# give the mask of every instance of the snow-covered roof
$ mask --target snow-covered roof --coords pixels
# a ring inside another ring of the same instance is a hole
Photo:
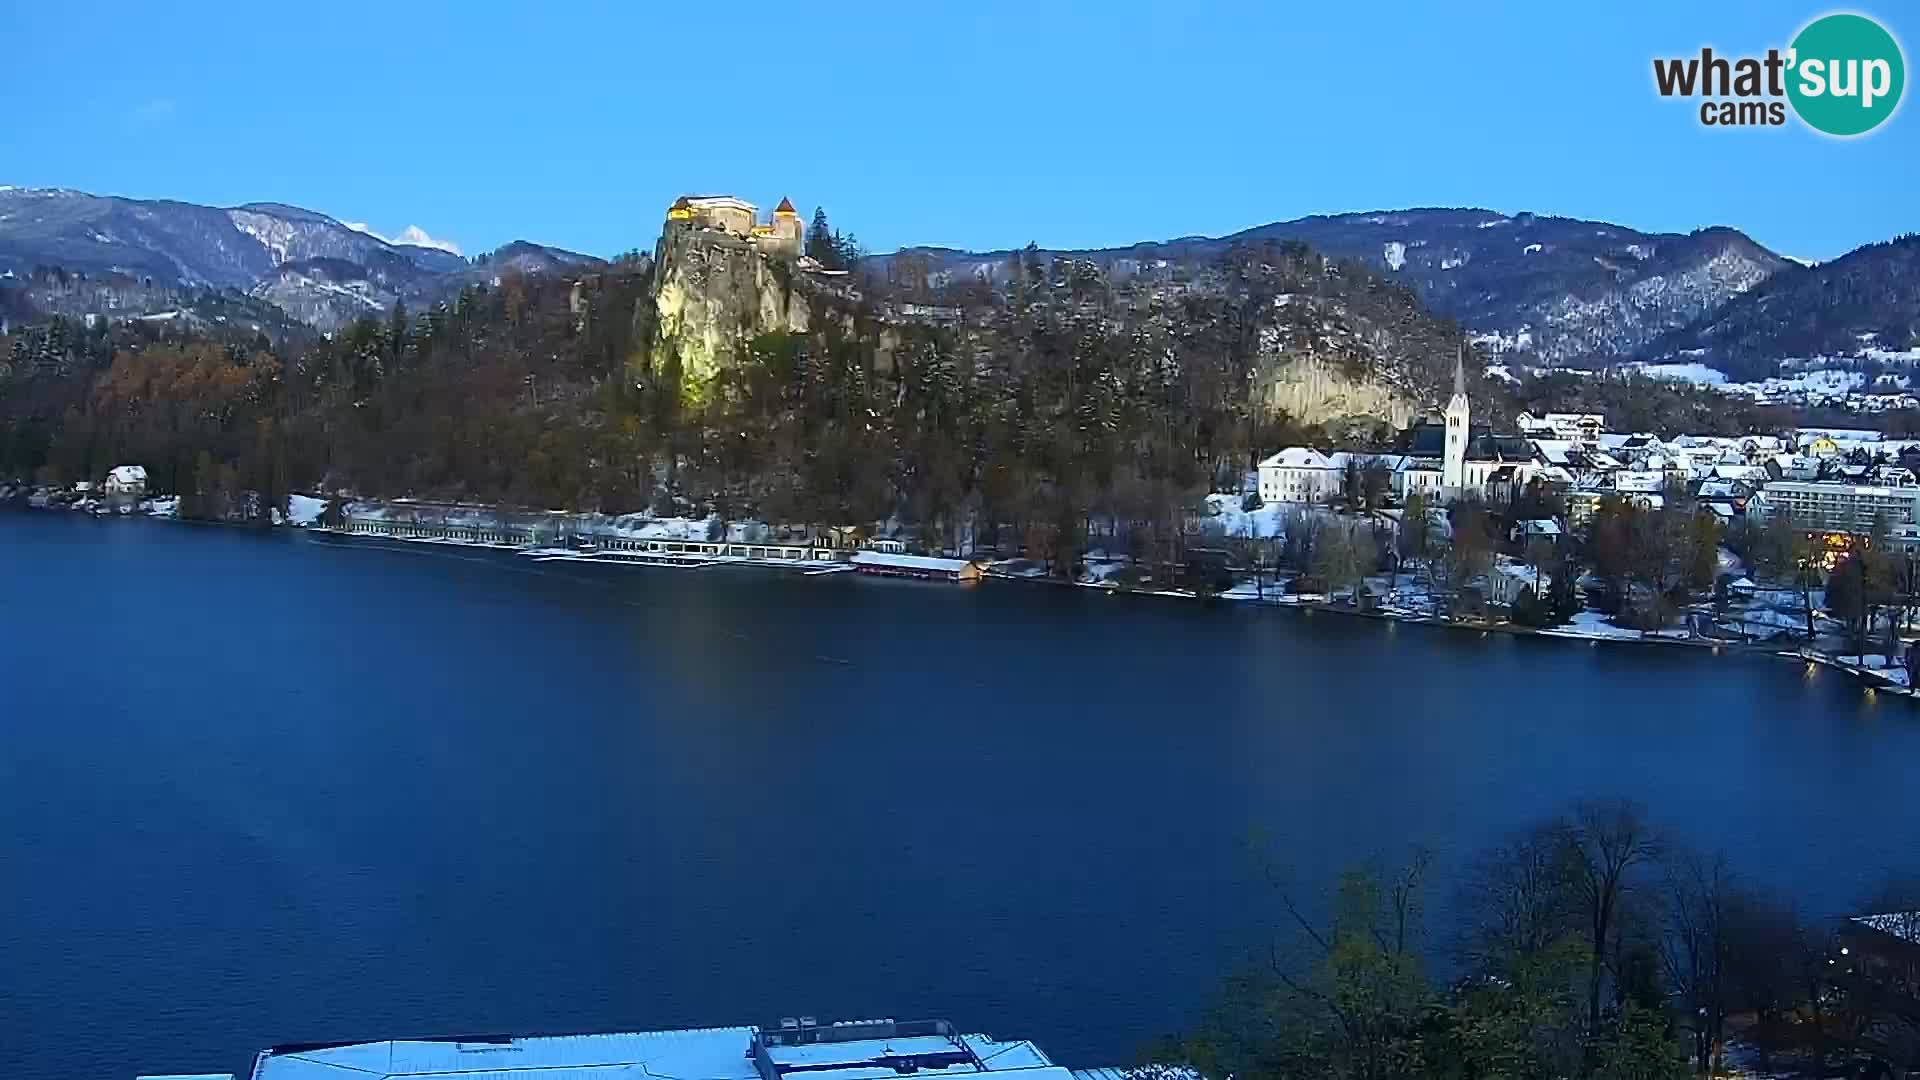
[[[934,1068],[942,1075],[986,1072],[1019,1074],[1019,1080],[1072,1080],[1030,1041],[1001,1042],[985,1035],[899,1035],[782,1045],[770,1035],[756,1051],[757,1027],[727,1027],[673,1031],[524,1037],[482,1036],[329,1045],[313,1044],[275,1047],[257,1058],[252,1080],[399,1080],[418,1076],[469,1080],[769,1080],[755,1064],[760,1053],[773,1076],[836,1080],[887,1080],[908,1072]]]
[[[1920,943],[1920,912],[1888,912],[1853,916],[1850,921],[1911,942]]]
[[[1576,446],[1571,440],[1537,439],[1534,442],[1541,455],[1547,462],[1557,465],[1565,465],[1569,463],[1569,452]]]
[[[1334,467],[1330,459],[1316,450],[1305,447],[1288,447],[1260,462],[1260,467],[1325,469]]]
[[[1516,560],[1504,558],[1494,564],[1494,570],[1504,576],[1521,580],[1529,584],[1535,581],[1536,567],[1532,564]],[[1540,578],[1543,583],[1547,580],[1548,575],[1542,572]]]
[[[757,206],[731,195],[688,195],[684,197],[689,206],[699,209],[729,209],[740,210],[750,214],[757,214]]]
[[[523,1077],[545,1080],[606,1080],[634,1076],[698,1077],[702,1080],[759,1080],[748,1052],[755,1030],[751,1026],[680,1031],[462,1040],[398,1040],[330,1046],[292,1046],[266,1051],[256,1062],[252,1080],[388,1080],[392,1078],[452,1074],[495,1080]]]
[[[1624,493],[1653,493],[1662,491],[1666,482],[1665,473],[1640,471],[1618,473],[1613,478],[1614,490]]]
[[[1725,479],[1710,479],[1702,482],[1696,494],[1699,498],[1727,498],[1735,496],[1734,481]]]
[[[900,554],[864,550],[856,553],[850,561],[854,566],[869,566],[944,572],[959,572],[972,564],[967,560]]]
[[[119,465],[110,470],[107,478],[111,481],[124,484],[140,483],[144,484],[147,480],[147,472],[142,465]]]

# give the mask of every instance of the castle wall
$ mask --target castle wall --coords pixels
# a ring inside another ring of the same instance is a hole
[[[755,222],[752,213],[729,207],[695,208],[695,222],[706,227],[719,229],[742,236],[749,235]]]

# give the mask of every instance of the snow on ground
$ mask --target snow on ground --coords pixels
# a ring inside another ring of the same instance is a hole
[[[1670,382],[1687,383],[1705,386],[1720,386],[1728,383],[1724,372],[1697,362],[1682,363],[1635,363],[1623,365],[1623,369],[1646,377]]]
[[[1470,343],[1481,349],[1497,353],[1512,351],[1522,351],[1532,348],[1533,342],[1530,328],[1525,328],[1511,335],[1498,332],[1483,332],[1471,334],[1469,338]]]
[[[178,497],[165,497],[146,500],[141,504],[142,512],[150,516],[159,517],[176,517],[178,506]]]
[[[1047,576],[1047,567],[1041,561],[1023,558],[1017,558],[987,563],[988,572],[999,576],[1023,578],[1043,578]]]
[[[1755,397],[1818,393],[1833,395],[1849,393],[1864,388],[1868,381],[1867,375],[1861,371],[1831,368],[1817,368],[1786,376],[1772,377],[1755,382],[1731,383],[1723,384],[1726,391]]]
[[[1567,625],[1543,630],[1543,634],[1568,637],[1639,640],[1643,636],[1640,631],[1612,624],[1603,613],[1595,611],[1581,611],[1573,616]]]
[[[1284,535],[1283,515],[1286,504],[1279,503],[1267,504],[1254,511],[1241,510],[1244,497],[1227,493],[1214,493],[1206,497],[1206,516],[1202,521],[1221,527],[1227,537],[1244,537],[1254,539],[1273,539]]]
[[[1862,671],[1871,679],[1902,688],[1909,687],[1909,674],[1897,656],[1892,658],[1879,654],[1840,654],[1830,657],[1835,664],[1844,668]]]
[[[317,521],[327,505],[325,500],[299,494],[292,494],[289,498],[288,519],[293,525],[308,526]]]
[[[1383,245],[1383,257],[1390,270],[1397,271],[1404,267],[1406,246],[1403,242],[1393,241]]]

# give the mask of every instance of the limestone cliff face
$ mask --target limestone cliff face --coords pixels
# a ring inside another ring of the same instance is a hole
[[[718,231],[670,226],[662,236],[655,255],[655,329],[648,354],[649,376],[661,379],[677,359],[682,399],[692,404],[706,400],[716,373],[743,353],[755,336],[772,331],[805,332],[810,324],[810,305],[791,261],[762,252],[742,239]]]
[[[1301,422],[1310,424],[1365,417],[1401,427],[1422,412],[1422,404],[1411,390],[1377,376],[1355,377],[1348,368],[1311,353],[1285,352],[1263,356],[1258,373],[1258,401],[1270,412],[1283,412]]]

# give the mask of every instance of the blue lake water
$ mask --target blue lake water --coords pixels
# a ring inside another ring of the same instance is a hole
[[[1579,796],[1631,796],[1754,879],[1819,909],[1844,907],[1887,867],[1920,851],[1920,711],[1786,661],[1473,635],[1320,615],[990,582],[975,588],[751,571],[564,566],[480,552],[22,512],[0,514],[0,1066],[10,1077],[130,1078],[138,1071],[242,1071],[267,1043],[485,1031],[529,1032],[766,1022],[787,1014],[947,1016],[969,1029],[1032,1038],[1066,1064],[1113,1063],[1192,1016],[1272,911],[1253,837],[1306,892],[1367,857],[1397,860],[1415,843],[1434,849],[1436,897],[1473,849]]]

